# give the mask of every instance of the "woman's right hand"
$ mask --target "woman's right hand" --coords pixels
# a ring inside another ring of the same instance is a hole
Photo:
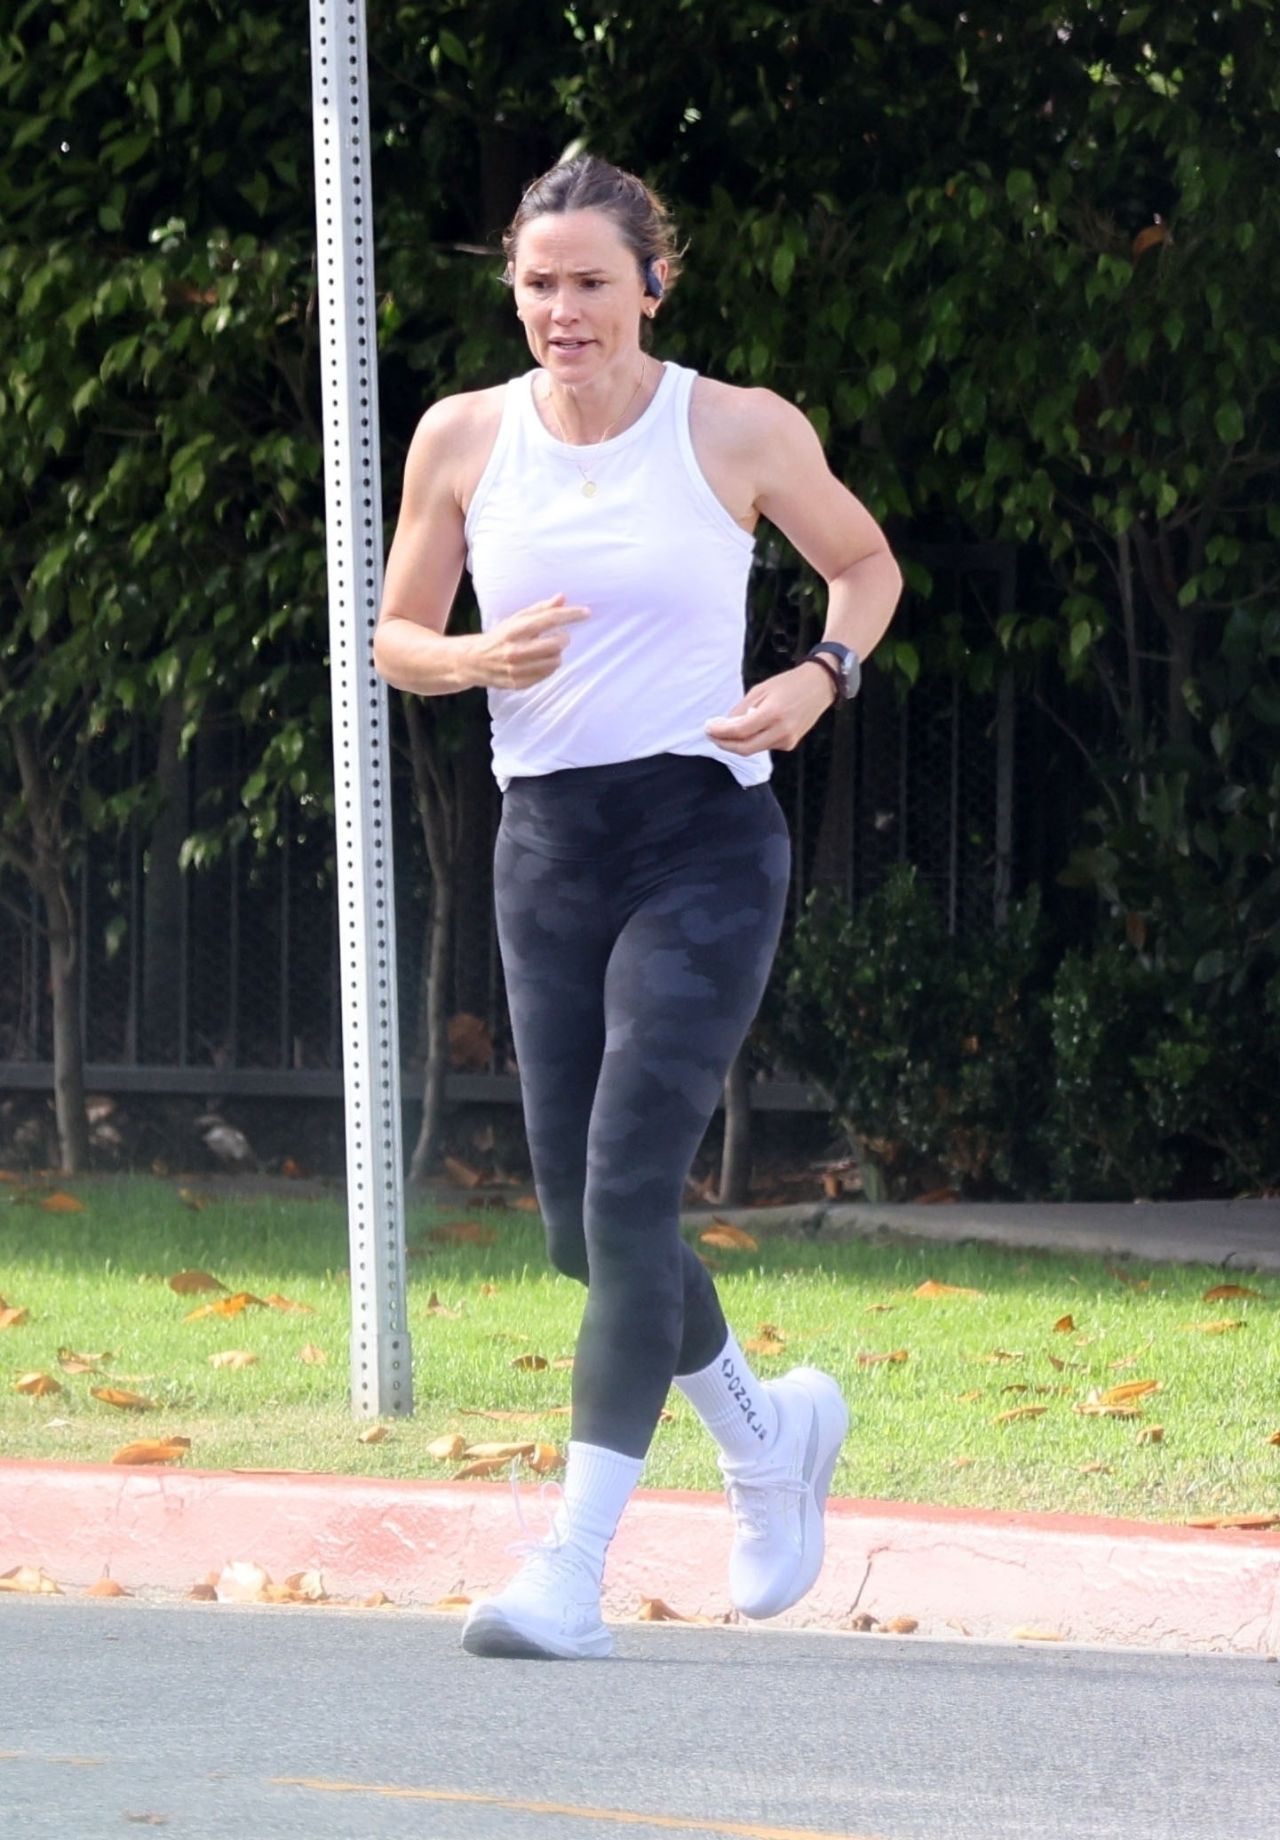
[[[482,684],[499,689],[524,689],[545,679],[558,668],[570,636],[566,628],[589,617],[588,607],[568,604],[561,593],[509,616],[487,631],[470,637],[472,660]]]

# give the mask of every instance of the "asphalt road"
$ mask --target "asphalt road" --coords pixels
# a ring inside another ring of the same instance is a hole
[[[17,1840],[101,1840],[152,1826],[179,1840],[654,1840],[673,1834],[716,1840],[1234,1840],[1280,1836],[1280,1666],[1250,1660],[659,1625],[622,1627],[615,1660],[573,1664],[478,1661],[460,1653],[457,1622],[424,1614],[316,1608],[246,1609],[0,1597],[0,1832]]]

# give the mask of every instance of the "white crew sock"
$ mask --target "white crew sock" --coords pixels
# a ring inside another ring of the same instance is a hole
[[[675,1382],[724,1453],[732,1462],[748,1462],[767,1453],[777,1435],[777,1416],[774,1402],[758,1378],[754,1375],[731,1329],[720,1355],[708,1367],[694,1374],[675,1377]]]
[[[562,1505],[556,1517],[557,1531],[564,1543],[574,1546],[590,1563],[598,1580],[602,1578],[606,1550],[615,1533],[620,1517],[642,1473],[644,1461],[606,1448],[571,1440],[568,1445]]]

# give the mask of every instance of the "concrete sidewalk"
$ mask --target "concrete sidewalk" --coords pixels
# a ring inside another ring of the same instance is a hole
[[[1209,1531],[1125,1521],[977,1511],[846,1499],[829,1505],[826,1567],[813,1593],[782,1620],[790,1626],[847,1630],[906,1616],[923,1634],[947,1638],[1052,1639],[1280,1656],[1280,1531]],[[401,1604],[429,1607],[448,1594],[475,1597],[500,1585],[512,1569],[509,1544],[518,1534],[509,1487],[497,1484],[408,1482],[274,1472],[213,1472],[0,1461],[0,1574],[17,1565],[39,1565],[66,1588],[87,1588],[106,1567],[126,1589],[182,1591],[229,1560],[255,1560],[278,1582],[291,1572],[320,1567],[332,1596],[354,1599],[379,1589]],[[827,1204],[719,1213],[758,1230],[780,1229],[828,1239],[893,1233],[949,1242],[976,1241],[1158,1262],[1199,1263],[1227,1271],[1280,1271],[1280,1199],[1236,1202],[1084,1206]],[[725,1576],[731,1525],[721,1496],[640,1490],[628,1511],[610,1557],[606,1613],[634,1617],[643,1599],[660,1598],[688,1617],[730,1618]],[[535,1537],[540,1532],[535,1491],[525,1490],[526,1508]]]

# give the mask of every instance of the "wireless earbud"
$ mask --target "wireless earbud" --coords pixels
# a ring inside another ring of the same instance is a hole
[[[661,300],[664,291],[662,282],[657,273],[654,260],[650,258],[645,265],[644,272],[645,288],[646,294],[657,300]]]

